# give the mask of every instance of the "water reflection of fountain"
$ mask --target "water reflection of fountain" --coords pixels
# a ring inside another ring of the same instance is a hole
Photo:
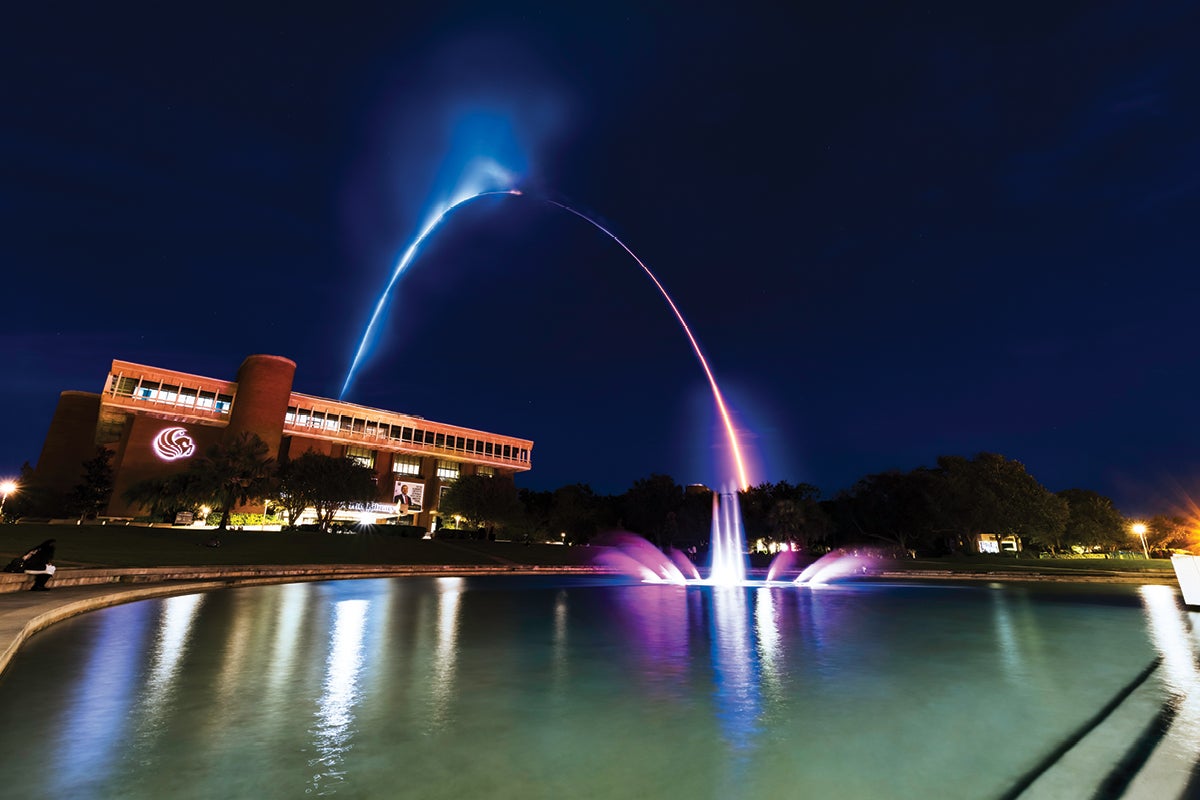
[[[766,711],[763,696],[778,699],[780,660],[780,616],[785,610],[779,599],[780,587],[714,586],[696,583],[683,586],[659,585],[619,587],[613,592],[636,664],[630,672],[646,683],[643,688],[658,697],[688,703],[697,699],[692,688],[694,656],[707,650],[709,694],[722,736],[737,756],[738,765],[754,750]],[[734,796],[737,776],[729,776],[732,784],[727,796]]]

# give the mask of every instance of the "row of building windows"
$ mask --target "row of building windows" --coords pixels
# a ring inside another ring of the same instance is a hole
[[[392,472],[399,475],[409,475],[413,476],[420,475],[421,467],[421,458],[417,456],[402,454],[393,454]]]
[[[415,476],[420,475],[421,465],[421,457],[402,454],[393,454],[392,468],[393,474]],[[346,449],[346,457],[367,468],[375,469],[377,452],[364,447],[351,446]],[[448,481],[456,480],[461,474],[461,464],[449,460],[437,459],[435,473],[437,478]],[[489,477],[495,477],[495,470],[492,466],[476,466],[476,474]]]
[[[293,426],[335,432],[348,432],[376,438],[385,438],[409,444],[428,445],[440,449],[457,451],[477,455],[528,462],[529,458],[528,449],[486,440],[454,435],[405,426],[392,425],[357,418],[290,406],[285,414],[285,424]]]
[[[112,385],[111,393],[115,396],[122,396],[145,401],[212,411],[222,414],[229,413],[233,400],[232,395],[182,386],[142,380],[136,377],[120,376]]]

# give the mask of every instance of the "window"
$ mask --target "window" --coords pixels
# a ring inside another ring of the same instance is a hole
[[[393,473],[403,475],[411,475],[415,476],[420,474],[421,460],[419,456],[402,454],[397,453],[393,455],[392,469]]]
[[[495,470],[493,467],[480,465],[476,469],[476,475],[490,478],[495,476]]]
[[[485,445],[485,454],[489,456],[493,456],[493,443],[488,441]]]
[[[456,462],[441,459],[437,460],[436,476],[440,479],[451,481],[456,480],[460,474],[460,465]]]
[[[114,394],[128,396],[132,396],[137,386],[138,379],[129,377],[120,377],[116,382],[113,390]]]
[[[365,467],[374,469],[375,464],[375,452],[365,447],[353,446],[348,446],[346,452],[346,457],[358,464]]]
[[[219,413],[228,413],[233,400],[233,396],[225,394],[218,394],[217,397],[215,407]]]
[[[435,446],[439,448],[445,448],[445,434],[441,433],[437,433],[435,440]]]

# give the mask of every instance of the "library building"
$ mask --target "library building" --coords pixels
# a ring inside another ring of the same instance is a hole
[[[113,451],[114,490],[105,516],[130,519],[143,513],[121,499],[127,488],[144,479],[180,471],[214,444],[247,432],[255,433],[269,446],[269,456],[283,462],[310,451],[354,460],[374,470],[379,493],[375,502],[350,509],[346,519],[375,523],[400,522],[434,529],[438,526],[438,505],[443,490],[461,475],[508,477],[529,469],[533,441],[431,421],[421,417],[292,392],[296,363],[280,356],[253,355],[244,359],[234,382],[115,360],[101,393],[63,391],[35,470],[38,485],[66,494],[80,481],[82,463],[94,457],[98,445]]]

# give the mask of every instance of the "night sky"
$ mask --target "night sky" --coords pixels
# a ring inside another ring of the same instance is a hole
[[[296,391],[336,398],[374,306],[402,251],[470,165],[489,158],[517,175],[525,197],[483,197],[453,210],[399,280],[377,342],[345,399],[534,440],[533,469],[517,485],[544,490],[580,481],[608,494],[654,472],[713,486],[730,479],[708,386],[687,341],[653,284],[609,237],[537,197],[563,201],[609,227],[657,273],[700,339],[752,453],[752,480],[813,482],[829,496],[867,473],[932,464],[937,455],[998,452],[1021,461],[1051,491],[1083,486],[1110,495],[1127,515],[1156,512],[1199,492],[1195,313],[1200,306],[1200,17],[1195,3],[858,3],[790,4],[502,3],[452,2],[325,6],[36,4],[8,10],[0,39],[3,298],[0,475],[36,460],[60,390],[99,391],[113,357],[231,380],[246,354],[275,353],[297,361]]]

